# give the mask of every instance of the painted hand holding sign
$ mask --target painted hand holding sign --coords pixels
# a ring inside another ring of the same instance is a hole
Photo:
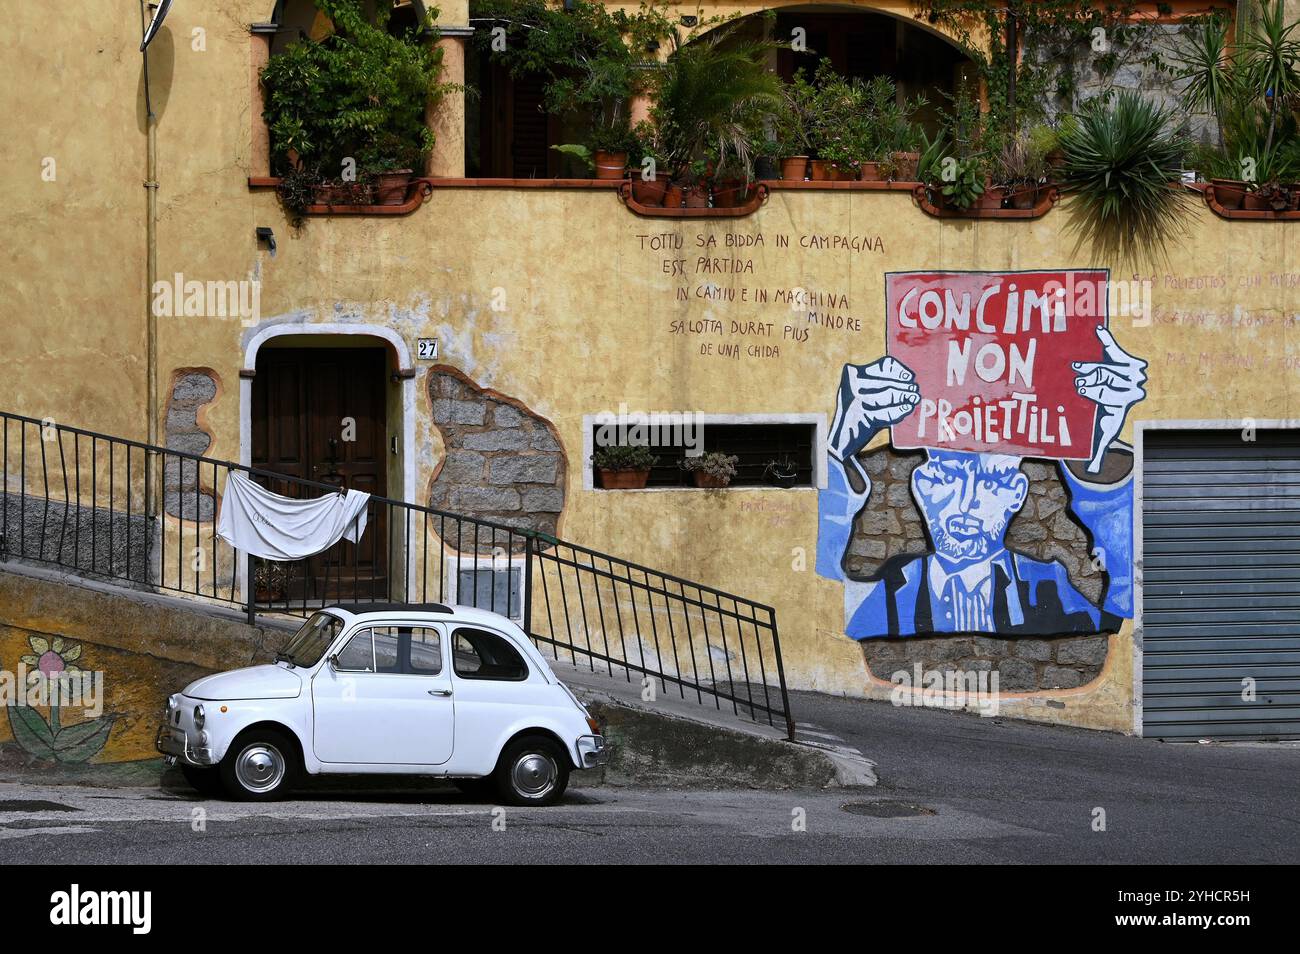
[[[1104,467],[1108,460],[1128,453],[1114,445],[1130,407],[1144,396],[1145,362],[1124,352],[1106,327],[1106,272],[1094,270],[1020,273],[929,273],[888,275],[887,314],[890,355],[868,365],[846,365],[841,376],[835,419],[830,432],[828,488],[819,495],[818,573],[846,583],[846,631],[854,638],[964,632],[1033,635],[1097,632],[1117,628],[1120,617],[1132,616],[1132,483],[1126,466]],[[846,580],[843,559],[855,518],[870,494],[871,483],[855,455],[886,427],[896,448],[925,448],[927,460],[911,472],[911,492],[925,525],[932,552],[887,560],[873,580]],[[1087,462],[1085,478],[1063,463],[1060,477],[1070,490],[1073,515],[1090,533],[1094,555],[1107,572],[1107,588],[1099,605],[1079,593],[1062,564],[1008,551],[1005,540],[1008,525],[1024,504],[1029,484],[1019,465],[1023,456]],[[1107,484],[1102,474],[1124,471]]]

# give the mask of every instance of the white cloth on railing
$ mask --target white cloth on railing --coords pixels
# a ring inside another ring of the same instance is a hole
[[[272,493],[233,469],[228,475],[217,524],[217,534],[238,550],[267,559],[281,561],[295,560],[321,553],[343,537],[356,544],[365,532],[369,494],[354,489],[342,493],[329,493],[319,498],[299,500]]]

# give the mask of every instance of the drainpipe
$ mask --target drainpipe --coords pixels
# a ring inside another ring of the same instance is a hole
[[[147,282],[145,294],[147,338],[147,444],[158,446],[157,333],[157,317],[152,306],[152,295],[157,276],[157,141],[156,118],[152,105],[149,75],[149,55],[147,47],[143,52],[143,73],[146,114],[146,180],[144,184],[147,197],[146,228],[146,260]],[[158,512],[158,499],[161,494],[161,481],[149,499],[149,517],[155,517]],[[142,34],[147,29],[149,21],[146,11],[147,3],[142,0],[141,5]],[[151,465],[146,472],[153,469]]]

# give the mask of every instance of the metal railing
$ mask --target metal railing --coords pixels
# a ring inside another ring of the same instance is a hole
[[[80,574],[243,608],[252,623],[259,612],[305,616],[331,604],[456,603],[492,610],[514,619],[553,659],[631,682],[636,674],[644,695],[661,692],[783,728],[794,738],[775,613],[770,606],[563,540],[524,526],[513,526],[377,496],[367,500],[365,529],[355,544],[344,539],[310,558],[279,563],[249,558],[215,533],[221,496],[232,473],[241,473],[279,494],[304,500],[342,491],[342,487],[0,411],[3,491],[0,495],[0,556],[49,564]]]

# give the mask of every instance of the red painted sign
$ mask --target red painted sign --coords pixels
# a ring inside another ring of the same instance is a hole
[[[920,272],[887,274],[887,352],[914,372],[921,399],[914,411],[892,429],[892,442],[896,448],[935,448],[1060,459],[1090,459],[1098,405],[1077,392],[1073,363],[1101,361],[1103,348],[1096,330],[1107,325],[1108,272],[1104,269],[1015,272]]]

